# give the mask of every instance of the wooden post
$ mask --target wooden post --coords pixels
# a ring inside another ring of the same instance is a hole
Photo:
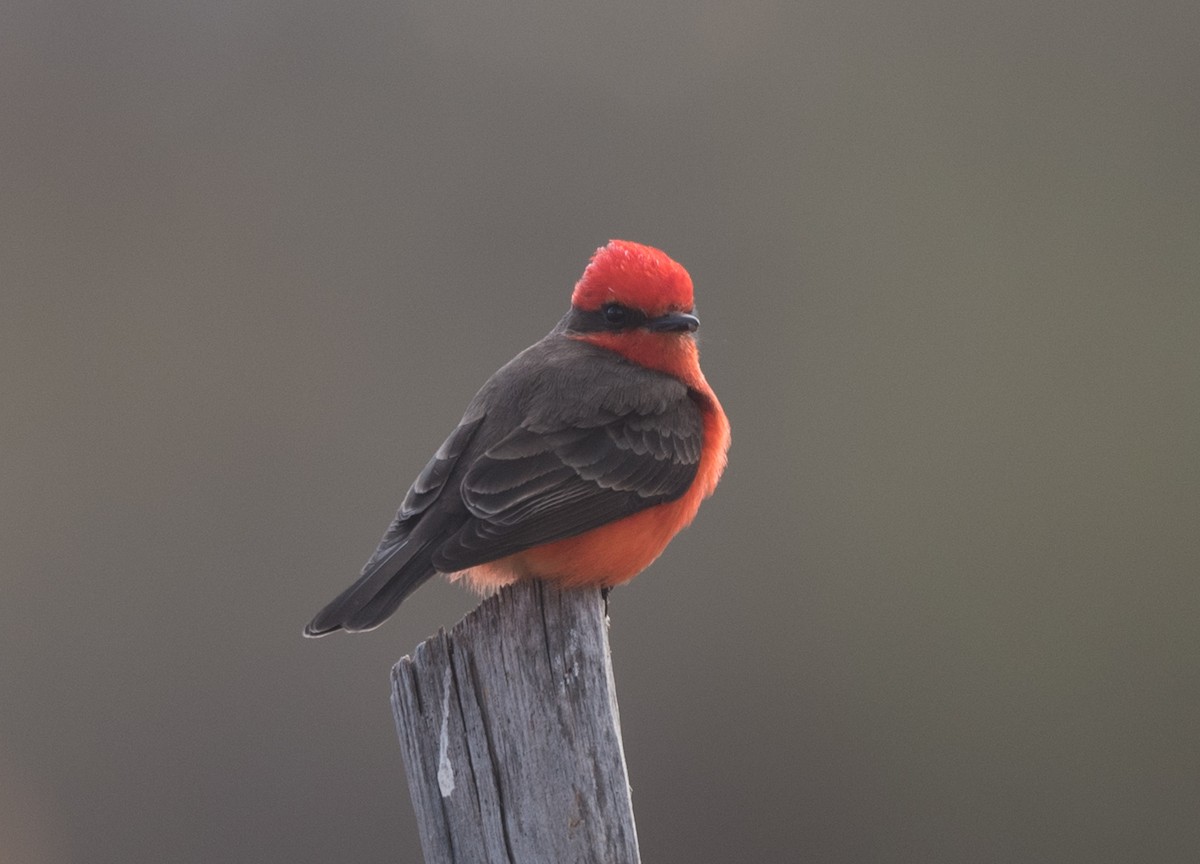
[[[623,749],[607,634],[606,603],[599,590],[563,591],[534,580],[511,586],[485,601],[447,634],[442,630],[393,667],[392,702],[427,864],[639,864],[639,854]]]

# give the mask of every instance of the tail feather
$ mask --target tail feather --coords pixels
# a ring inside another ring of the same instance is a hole
[[[412,548],[407,538],[383,556],[378,556],[356,581],[319,612],[304,629],[305,637],[319,637],[338,630],[357,632],[373,629],[389,617],[407,596],[436,573],[432,565],[428,542]]]

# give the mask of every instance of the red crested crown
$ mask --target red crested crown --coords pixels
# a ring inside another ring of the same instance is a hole
[[[693,307],[693,286],[690,276],[682,266],[658,249],[625,240],[613,240],[597,250],[574,289],[571,303],[578,309],[595,310],[609,303],[616,303],[640,310],[653,317],[671,311],[691,311]]]

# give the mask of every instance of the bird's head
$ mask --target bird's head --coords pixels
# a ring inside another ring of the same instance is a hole
[[[682,266],[658,249],[625,240],[613,240],[598,249],[574,288],[571,309],[563,323],[571,336],[617,351],[635,362],[683,376],[681,370],[695,366],[695,334],[700,320],[694,315],[693,288],[690,276]]]
[[[693,312],[693,288],[690,276],[682,266],[658,249],[625,240],[613,240],[597,250],[574,289],[571,310],[576,313],[582,326],[602,332],[616,332],[643,329],[664,333],[692,333],[700,324]]]

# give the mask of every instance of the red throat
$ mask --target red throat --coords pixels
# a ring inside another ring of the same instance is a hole
[[[690,334],[670,333],[657,333],[643,330],[571,334],[572,337],[614,351],[636,364],[672,375],[687,383],[690,388],[705,392],[709,390],[700,367],[698,347],[694,338]]]

